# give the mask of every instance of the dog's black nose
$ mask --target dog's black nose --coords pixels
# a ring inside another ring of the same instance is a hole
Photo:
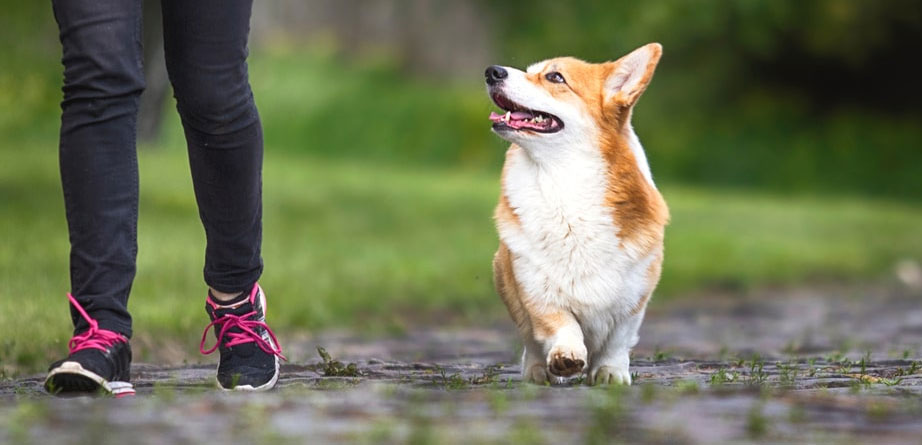
[[[508,77],[508,73],[503,67],[496,65],[492,65],[487,68],[485,72],[486,82],[489,85],[493,85],[499,82]]]

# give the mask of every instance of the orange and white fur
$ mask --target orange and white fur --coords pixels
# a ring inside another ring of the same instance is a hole
[[[506,114],[492,113],[493,131],[512,144],[505,156],[500,199],[494,215],[501,243],[493,261],[495,284],[524,342],[523,379],[536,383],[555,382],[585,372],[589,384],[630,384],[629,353],[636,342],[647,304],[660,277],[663,253],[664,228],[669,217],[665,202],[653,182],[646,156],[631,126],[632,109],[650,81],[662,52],[660,44],[650,43],[613,62],[591,64],[572,58],[557,58],[533,64],[525,71],[495,65],[487,69],[488,94]]]

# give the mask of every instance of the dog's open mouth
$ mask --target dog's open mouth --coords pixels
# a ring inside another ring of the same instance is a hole
[[[554,133],[563,129],[563,122],[555,116],[541,111],[530,110],[519,105],[514,102],[507,97],[498,92],[491,92],[490,95],[495,104],[507,113],[501,114],[492,111],[489,118],[493,123],[493,129],[497,131],[503,131],[507,130],[518,131],[530,131],[542,133]]]

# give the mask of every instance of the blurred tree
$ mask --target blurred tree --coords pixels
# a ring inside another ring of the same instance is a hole
[[[278,0],[271,2],[257,2],[255,6],[253,33],[255,40],[271,40],[281,35],[291,37],[334,37],[335,42],[346,56],[353,58],[383,54],[393,56],[407,74],[432,77],[470,78],[490,62],[492,54],[492,24],[489,6],[475,0],[440,1],[436,0],[380,0],[372,2],[361,0]]]
[[[143,46],[144,50],[143,59],[146,88],[141,97],[138,121],[138,140],[142,142],[152,142],[156,140],[160,133],[164,116],[164,106],[170,90],[170,86],[164,58],[164,50],[161,7],[161,0],[143,0]]]
[[[816,0],[800,2],[784,2],[772,0],[724,0],[702,1],[648,0],[641,2],[616,2],[592,0],[576,4],[549,0],[511,0],[502,2],[484,2],[496,16],[499,52],[507,58],[523,63],[563,54],[595,60],[611,59],[649,41],[659,41],[665,45],[667,57],[663,60],[691,84],[720,84],[720,89],[695,98],[694,102],[724,104],[746,91],[768,88],[785,90],[806,99],[819,110],[829,110],[835,105],[860,105],[895,111],[917,110],[922,94],[922,64],[912,62],[922,40],[922,3],[914,0]]]

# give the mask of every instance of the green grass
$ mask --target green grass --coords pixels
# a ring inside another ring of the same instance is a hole
[[[481,323],[505,319],[504,309],[492,291],[490,262],[496,239],[490,216],[497,192],[497,172],[490,174],[447,169],[436,170],[357,162],[333,161],[306,156],[268,152],[265,169],[265,273],[263,281],[271,300],[270,318],[279,332],[289,335],[304,329],[341,328],[360,330],[401,329],[412,324]],[[663,280],[655,305],[681,294],[717,287],[747,288],[779,284],[797,285],[821,280],[855,282],[884,278],[894,261],[904,258],[922,259],[922,241],[917,230],[922,208],[864,200],[783,197],[664,185],[664,191],[674,216],[667,234],[667,257]],[[0,225],[4,246],[0,253],[0,361],[7,370],[35,370],[62,351],[70,332],[64,293],[68,290],[66,229],[55,154],[49,146],[20,151],[0,150],[0,198],[5,205]],[[141,151],[142,200],[140,209],[138,274],[130,303],[135,319],[141,361],[156,342],[181,339],[175,358],[194,357],[197,338],[205,319],[201,273],[204,237],[196,212],[184,151],[163,147]]]

